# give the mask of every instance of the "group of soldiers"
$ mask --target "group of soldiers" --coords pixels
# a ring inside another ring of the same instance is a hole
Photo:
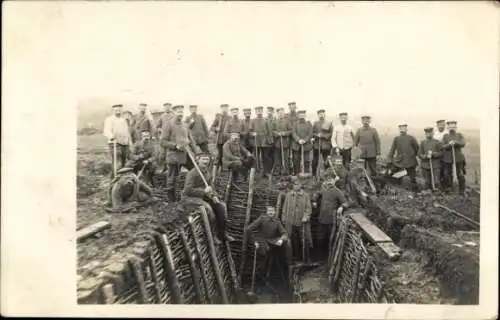
[[[326,110],[317,110],[318,119],[312,123],[306,119],[305,110],[297,110],[296,102],[290,102],[287,114],[284,109],[268,107],[266,117],[262,106],[255,107],[255,118],[249,108],[243,109],[244,118],[240,119],[238,108],[222,104],[210,128],[196,105],[189,106],[190,115],[184,118],[184,106],[164,103],[164,112],[156,122],[146,112],[147,104],[141,104],[137,117],[124,116],[121,104],[113,106],[114,113],[105,120],[104,133],[108,140],[114,170],[110,194],[110,204],[113,210],[123,211],[127,204],[154,199],[151,184],[155,170],[166,177],[167,202],[175,202],[175,187],[181,168],[185,167],[188,171],[180,201],[206,206],[217,231],[215,242],[234,240],[226,231],[227,209],[211,185],[214,177],[213,167],[232,171],[233,177],[247,179],[249,168],[254,167],[265,177],[275,174],[296,177],[281,193],[280,204],[248,226],[247,231],[253,239],[258,253],[266,254],[273,248],[281,248],[288,266],[294,256],[304,261],[309,260],[308,250],[312,245],[310,219],[314,212],[323,231],[321,245],[328,246],[337,218],[355,202],[354,190],[359,190],[359,176],[376,177],[378,161],[381,157],[381,145],[378,132],[371,124],[370,116],[361,117],[362,126],[355,131],[347,122],[349,116],[345,111],[339,114],[340,123],[336,125],[326,119]],[[457,121],[438,120],[436,131],[431,126],[424,129],[426,138],[419,143],[408,131],[405,123],[398,125],[400,134],[394,138],[387,159],[391,174],[404,169],[410,182],[415,183],[416,169],[419,164],[429,190],[450,189],[456,174],[461,194],[465,189],[465,159],[461,149],[465,146],[464,136],[457,130]],[[307,192],[299,173],[308,173],[319,177],[321,182],[320,191]],[[209,136],[212,136],[217,148],[215,157],[209,150]],[[351,152],[357,146],[360,150],[360,161],[353,162]],[[320,174],[318,168],[324,167]]]

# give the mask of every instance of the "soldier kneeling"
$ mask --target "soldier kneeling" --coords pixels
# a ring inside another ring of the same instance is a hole
[[[231,133],[229,140],[224,143],[223,148],[223,156],[222,161],[224,169],[229,169],[233,171],[233,178],[236,179],[240,173],[245,176],[254,163],[254,159],[252,154],[245,148],[241,145],[240,141],[240,137],[239,133]]]
[[[215,223],[218,236],[213,237],[216,243],[221,244],[220,238],[226,241],[234,241],[234,238],[227,234],[226,229],[226,225],[227,209],[225,204],[219,200],[212,187],[204,185],[206,181],[211,181],[208,165],[210,162],[210,155],[205,153],[198,154],[198,166],[201,172],[198,171],[196,167],[192,169],[187,173],[184,188],[181,194],[181,201],[187,204],[194,204],[203,206],[209,209],[210,213],[209,217],[213,225]],[[205,181],[204,180],[200,174],[203,174]]]
[[[133,168],[125,167],[117,171],[116,177],[112,180],[109,192],[110,200],[106,209],[109,212],[127,212],[133,210],[139,206],[153,202],[157,200],[153,195],[153,190],[147,184],[140,180],[138,178],[133,172]]]
[[[287,279],[289,275],[289,269],[292,264],[292,250],[291,243],[286,230],[277,215],[274,207],[268,207],[265,215],[263,214],[248,226],[245,233],[253,242],[255,246],[257,254],[261,255],[267,258],[272,249],[281,257],[286,266],[285,271]]]

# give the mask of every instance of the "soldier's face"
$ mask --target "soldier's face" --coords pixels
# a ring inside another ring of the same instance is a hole
[[[119,107],[115,107],[114,110],[114,114],[117,115],[121,115],[122,113],[122,109]]]
[[[298,113],[298,118],[301,119],[305,119],[305,114],[304,113],[300,113],[299,115]]]
[[[294,112],[297,108],[296,104],[293,104],[289,105],[289,107],[290,111]]]
[[[371,120],[370,122],[370,119],[364,118],[366,119],[362,119],[362,124],[366,126],[370,124]]]
[[[274,116],[274,112],[272,111],[268,111],[268,117],[273,117]]]
[[[427,139],[429,139],[433,137],[433,132],[425,132],[425,135]]]
[[[319,118],[320,119],[324,119],[325,117],[325,113],[320,113],[318,114]]]
[[[267,215],[271,217],[274,217],[276,215],[276,211],[274,207],[268,207],[266,211]]]
[[[228,112],[228,107],[223,107],[222,106],[221,111],[223,114],[227,114]]]
[[[231,113],[233,117],[239,116],[238,115],[238,110],[232,110]]]
[[[279,110],[281,111],[278,111],[277,115],[279,115],[277,116],[281,118],[284,117],[284,113],[283,110]]]
[[[139,108],[140,112],[145,112],[146,108],[146,106],[144,105],[140,105]]]
[[[342,115],[341,117],[340,115],[340,121],[344,123],[345,122],[347,121],[347,116]]]
[[[207,156],[203,156],[199,158],[198,162],[200,166],[205,167],[207,166],[210,161],[210,158]]]
[[[184,115],[184,110],[183,108],[179,108],[175,110],[175,114],[177,118],[182,118]]]
[[[197,110],[197,108],[195,107],[190,107],[190,112],[193,114],[195,114]]]
[[[169,113],[171,110],[171,105],[169,104],[165,105],[164,104],[164,108],[165,112]]]
[[[262,116],[263,112],[262,110],[258,109],[256,111],[256,115],[258,116]]]
[[[448,130],[451,132],[455,132],[457,128],[458,127],[454,124],[450,125],[448,125]]]
[[[439,123],[438,122],[437,127],[440,131],[444,131],[445,127],[445,123]]]
[[[143,141],[147,141],[150,140],[151,136],[149,132],[142,132],[141,135]]]
[[[407,128],[406,126],[400,126],[399,128],[399,132],[402,134],[406,133],[408,129]]]
[[[235,142],[239,142],[239,134],[235,134],[237,135],[231,135],[231,141]]]
[[[244,116],[248,118],[251,117],[251,112],[244,112]]]

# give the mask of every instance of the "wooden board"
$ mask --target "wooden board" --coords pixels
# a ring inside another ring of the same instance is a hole
[[[77,241],[81,241],[86,239],[91,236],[99,232],[109,228],[112,227],[110,223],[105,221],[101,221],[86,227],[77,231]]]
[[[400,257],[402,250],[392,242],[381,242],[376,244],[388,257],[391,260],[396,260]]]
[[[387,235],[380,229],[375,225],[361,213],[351,213],[349,215],[367,235],[371,241],[375,243],[382,242],[392,242],[392,239]]]

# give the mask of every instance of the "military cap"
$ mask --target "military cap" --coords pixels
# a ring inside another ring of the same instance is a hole
[[[251,112],[251,108],[243,108],[242,111],[245,112]]]
[[[123,104],[116,104],[111,107],[113,108],[118,108],[119,106],[119,108],[123,107]]]
[[[259,106],[255,107],[255,110],[263,110],[263,107],[262,106]]]
[[[346,116],[349,114],[346,112],[343,112],[339,113],[339,116]]]
[[[298,110],[297,113],[301,113],[305,114],[307,112],[304,110]]]
[[[267,109],[269,111],[274,111],[274,108],[270,106],[268,106]]]
[[[138,105],[140,106],[147,106],[147,104],[143,102]]]
[[[361,119],[371,119],[371,116],[367,115],[363,115],[362,117],[361,115]]]
[[[428,133],[429,132],[433,132],[434,129],[431,127],[425,127],[424,130],[424,132]]]
[[[291,106],[289,105],[294,105],[297,103],[293,101],[291,102],[289,102],[288,105]]]
[[[198,108],[198,106],[193,104],[188,107],[190,108]]]
[[[176,105],[171,109],[175,110],[180,109],[184,109],[184,105]]]
[[[453,124],[457,124],[457,121],[453,121],[455,120],[451,121],[447,121],[446,124],[448,125]]]
[[[445,120],[440,120],[436,121],[437,124],[444,123],[447,121]]]
[[[230,106],[227,104],[221,104],[220,107],[222,108],[226,108]]]
[[[397,125],[399,126],[397,127],[405,127],[409,126],[405,123],[401,123]]]
[[[130,167],[124,167],[120,169],[117,172],[117,174],[121,174],[125,173],[132,172],[134,169]]]
[[[317,110],[318,115],[320,113],[325,113],[325,109],[321,109]]]
[[[239,108],[237,107],[233,107],[232,106],[231,111],[239,111]]]
[[[162,105],[164,106],[171,106],[172,104],[173,103],[167,102]]]
[[[284,108],[280,107],[276,109],[277,112],[282,111],[284,111]]]

